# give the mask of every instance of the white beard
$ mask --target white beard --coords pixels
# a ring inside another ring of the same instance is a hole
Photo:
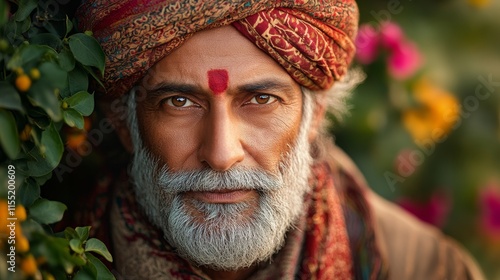
[[[223,172],[214,171],[209,169],[170,173],[167,167],[158,161],[141,142],[135,110],[135,95],[132,91],[129,100],[129,124],[135,151],[130,174],[133,181],[138,202],[154,225],[161,229],[170,245],[176,248],[178,254],[198,265],[204,265],[216,270],[237,270],[268,259],[283,246],[286,232],[294,223],[303,211],[303,196],[309,190],[308,181],[312,160],[309,150],[308,134],[312,116],[313,103],[309,94],[304,94],[304,109],[300,130],[295,142],[288,152],[282,156],[278,166],[271,172],[258,169],[250,169],[236,168]],[[256,189],[260,196],[256,203],[245,203],[223,204],[207,203],[183,197],[182,191],[209,191],[218,189]],[[203,219],[193,217],[187,209],[187,205],[203,215]],[[250,209],[254,205],[258,205],[258,209]],[[243,215],[249,211],[254,215]]]

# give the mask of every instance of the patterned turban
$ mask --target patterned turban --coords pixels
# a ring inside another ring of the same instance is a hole
[[[355,0],[202,0],[84,0],[77,14],[81,30],[91,30],[102,46],[106,55],[106,68],[104,78],[104,84],[108,95],[119,96],[127,92],[147,73],[148,69],[179,46],[197,31],[231,24],[258,47],[273,58],[301,85],[313,90],[328,89],[345,74],[355,52],[353,40],[357,32],[358,12]]]

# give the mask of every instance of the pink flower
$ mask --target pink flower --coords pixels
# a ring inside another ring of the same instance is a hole
[[[409,198],[402,198],[397,202],[401,207],[421,220],[430,224],[440,227],[442,227],[451,208],[451,204],[450,197],[442,193],[435,193],[428,201],[422,202],[413,200]]]
[[[422,58],[420,53],[416,46],[411,42],[403,41],[393,48],[388,60],[388,68],[389,74],[393,77],[397,79],[403,80],[408,78],[415,74],[417,70],[418,71],[422,64]]]
[[[373,26],[364,24],[360,28],[358,34],[356,38],[355,43],[357,50],[356,56],[358,61],[363,64],[369,64],[374,61],[378,53],[379,37],[377,32]]]
[[[481,212],[481,216],[480,221],[481,227],[487,235],[495,239],[500,239],[500,185],[496,182],[491,182],[484,188],[480,191],[479,200]]]
[[[394,23],[390,22],[386,22],[381,25],[380,32],[380,37],[381,45],[386,48],[393,50],[399,46],[404,40],[404,34],[400,26]]]

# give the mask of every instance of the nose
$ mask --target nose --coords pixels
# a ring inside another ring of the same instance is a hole
[[[219,108],[213,110],[207,117],[201,144],[198,153],[199,160],[203,163],[208,165],[212,169],[218,171],[225,171],[236,165],[239,162],[243,161],[245,153],[243,148],[238,130],[238,119],[230,114],[226,108]]]

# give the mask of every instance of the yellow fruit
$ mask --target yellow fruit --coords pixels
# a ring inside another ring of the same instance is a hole
[[[26,220],[27,215],[25,207],[23,205],[19,205],[16,207],[15,216],[19,219],[17,220],[21,221],[21,222]]]
[[[22,74],[18,76],[15,81],[15,84],[18,90],[22,92],[25,92],[29,90],[31,86],[31,80],[26,74]]]
[[[0,242],[1,240],[2,235],[7,235],[9,230],[7,226],[8,211],[6,210],[8,207],[7,201],[2,199],[0,199]]]
[[[23,253],[29,251],[30,246],[29,243],[28,239],[24,236],[20,235],[22,236],[17,236],[16,245],[16,250],[19,252]]]
[[[3,52],[7,50],[9,46],[9,42],[8,41],[4,39],[0,39],[0,51]]]
[[[43,256],[41,256],[36,259],[38,265],[42,265],[46,263],[47,261],[45,257]]]
[[[30,75],[32,79],[37,80],[39,79],[41,75],[39,70],[36,68],[34,68],[30,70]]]
[[[82,132],[81,133],[77,133],[71,134],[67,136],[67,141],[66,143],[68,147],[74,150],[76,150],[85,142],[86,138],[86,134]]]
[[[25,221],[27,216],[26,210],[24,206],[22,205],[18,205],[16,208],[16,214],[15,216],[21,221]]]
[[[36,262],[33,256],[31,254],[22,260],[21,266],[21,270],[27,275],[31,276],[35,274],[38,271]]]
[[[14,69],[14,72],[19,76],[25,73],[24,72],[24,71],[22,67],[16,67],[18,68]]]
[[[32,128],[31,125],[27,124],[26,125],[22,131],[20,135],[20,139],[21,141],[25,141],[29,140]]]

